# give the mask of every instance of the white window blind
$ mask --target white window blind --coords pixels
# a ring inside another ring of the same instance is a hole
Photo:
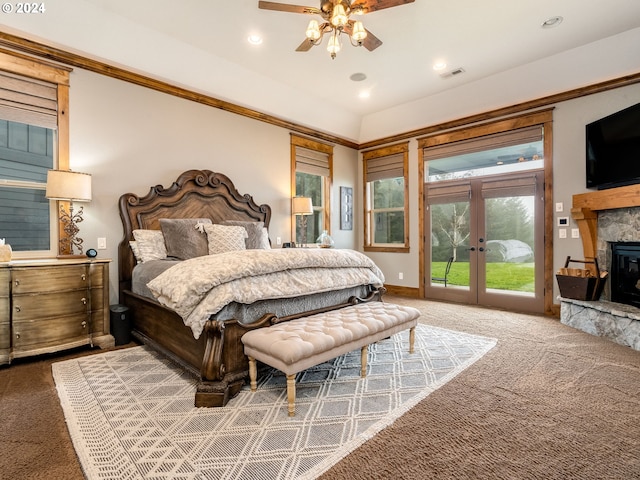
[[[378,180],[394,178],[400,177],[404,177],[404,153],[397,154],[381,157],[371,158],[366,161],[365,181],[370,182]]]
[[[329,154],[309,149],[299,146],[295,146],[295,164],[296,172],[304,173],[326,177],[330,176]]]
[[[445,144],[426,147],[423,151],[423,156],[424,160],[433,160],[443,158],[451,157],[505,147],[541,141],[543,138],[543,130],[541,124],[529,127],[485,136]]]
[[[57,129],[57,85],[0,71],[0,118],[14,122],[46,128],[53,130]]]

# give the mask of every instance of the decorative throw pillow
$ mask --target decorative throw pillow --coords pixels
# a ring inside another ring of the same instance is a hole
[[[216,224],[204,225],[208,240],[209,254],[215,254],[233,251],[246,250],[245,240],[248,236],[245,228],[241,226],[235,226]]]
[[[147,230],[139,229],[132,232],[138,248],[140,262],[144,262],[152,260],[165,259],[167,256],[167,251],[165,246],[164,237],[160,230]]]
[[[129,243],[137,263],[141,263],[141,257],[138,246],[136,241],[130,241]]]
[[[265,226],[262,229],[261,235],[256,247],[258,249],[271,249],[271,244],[269,238],[268,230]]]
[[[196,218],[192,219],[159,219],[160,227],[163,234],[168,256],[184,260],[201,256],[208,255],[208,248],[207,237],[203,228],[197,226],[200,224],[211,224],[211,220],[206,218]]]
[[[264,222],[258,221],[254,222],[250,221],[230,220],[226,220],[220,223],[223,225],[228,225],[241,226],[245,228],[248,236],[245,242],[247,249],[258,249],[265,248],[263,238]],[[267,238],[267,245],[268,243],[268,236]]]

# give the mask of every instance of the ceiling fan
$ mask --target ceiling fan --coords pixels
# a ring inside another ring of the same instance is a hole
[[[320,8],[277,3],[268,1],[259,1],[259,8],[262,9],[321,16],[324,21],[320,23],[315,19],[310,21],[306,31],[306,38],[295,51],[309,51],[313,46],[321,44],[324,34],[331,34],[327,49],[333,59],[341,48],[340,38],[342,33],[346,33],[352,45],[357,46],[364,46],[367,50],[372,51],[381,45],[382,41],[366,29],[360,20],[350,20],[350,15],[360,15],[384,9],[414,2],[416,0],[320,0]]]

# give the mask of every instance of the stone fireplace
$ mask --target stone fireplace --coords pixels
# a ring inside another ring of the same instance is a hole
[[[637,283],[640,253],[632,254],[627,247],[640,246],[640,184],[575,195],[573,199],[572,215],[580,230],[585,258],[597,258],[600,268],[612,274],[614,269],[621,265],[629,270],[621,274],[625,276],[622,290],[627,289],[626,296],[617,290],[621,282],[608,278],[601,300],[588,302],[561,298],[561,322],[592,334],[606,337],[640,351],[640,289],[635,289],[633,283],[634,274]],[[615,267],[613,263],[613,247],[620,248],[624,259],[618,259]]]

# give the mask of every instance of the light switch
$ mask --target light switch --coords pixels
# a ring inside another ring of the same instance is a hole
[[[577,228],[572,228],[571,231],[571,238],[579,238],[579,229]]]
[[[566,228],[562,228],[558,230],[559,239],[560,238],[567,238],[567,230]]]
[[[563,212],[563,203],[561,202],[557,202],[555,205],[555,211],[558,212]]]
[[[104,237],[99,237],[97,240],[97,248],[103,250],[107,248],[106,243],[106,238]]]

